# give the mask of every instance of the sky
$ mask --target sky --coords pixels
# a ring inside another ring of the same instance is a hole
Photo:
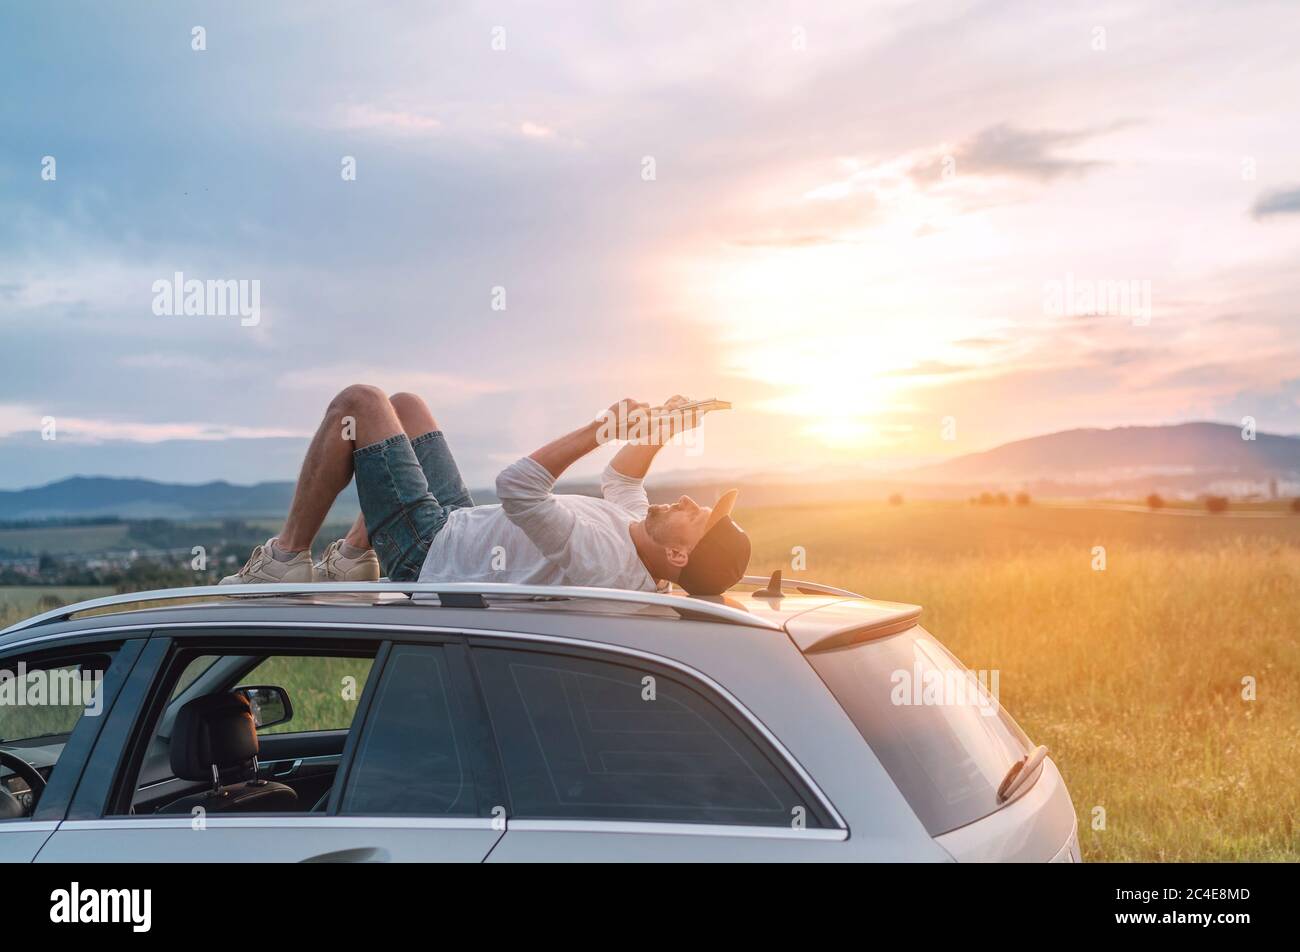
[[[72,3],[0,5],[0,490],[81,474],[245,483],[294,477],[302,449],[333,393],[354,382],[426,397],[472,485],[625,395],[656,403],[675,393],[731,400],[736,409],[709,417],[700,439],[661,453],[662,467],[827,475],[934,460],[1064,428],[1253,418],[1261,432],[1300,433],[1300,8],[1293,3],[782,2],[693,3]],[[179,272],[188,280],[257,282],[256,315],[169,313],[156,288]],[[576,468],[594,473],[607,449]]]

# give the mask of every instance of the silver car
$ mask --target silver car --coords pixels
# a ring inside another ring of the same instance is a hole
[[[0,859],[19,862],[156,861],[1078,861],[1076,817],[1065,784],[1045,749],[1031,744],[982,679],[963,667],[918,621],[920,610],[806,582],[780,580],[778,572],[718,598],[594,589],[478,584],[319,584],[180,589],[103,598],[39,615],[0,632]]]

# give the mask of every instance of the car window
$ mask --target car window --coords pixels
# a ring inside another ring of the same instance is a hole
[[[925,631],[917,627],[890,637],[805,656],[841,705],[931,835],[937,836],[980,819],[999,809],[998,787],[1012,766],[1032,750],[1027,738],[982,682]]]
[[[87,709],[87,703],[93,703],[94,672],[77,663],[43,668],[22,666],[11,672],[0,669],[0,741],[27,741],[69,734]]]
[[[510,816],[521,818],[570,818],[749,825],[783,827],[824,825],[820,811],[788,776],[778,754],[760,743],[709,696],[713,693],[654,667],[528,650],[475,648],[473,654],[500,749],[510,798]]]
[[[283,689],[292,710],[289,721],[260,728],[259,777],[289,784],[298,796],[297,809],[283,812],[309,812],[329,792],[373,664],[373,655],[320,653],[296,649],[259,658],[242,653],[222,653],[187,647],[175,651],[146,706],[151,715],[128,779],[122,782],[112,815],[147,815],[170,808],[176,801],[203,788],[201,783],[176,777],[171,761],[176,720],[184,704],[211,693],[238,689],[242,686],[275,686]],[[222,783],[240,783],[252,778],[249,766],[223,768]],[[295,739],[296,734],[337,731],[337,735]]]
[[[103,712],[103,680],[114,657],[111,651],[81,660],[44,663],[22,658],[11,658],[0,661],[0,748],[32,766],[48,781],[56,769],[69,737],[83,719],[102,716]],[[20,804],[26,816],[30,816],[33,803],[29,783],[8,767],[0,764],[0,786]],[[13,800],[6,799],[0,806],[0,819],[21,819],[13,815]]]
[[[358,745],[340,810],[346,815],[476,816],[480,812],[475,772],[476,730],[454,684],[445,651],[441,646],[398,645],[390,652]]]
[[[171,693],[170,698],[174,699],[186,690],[214,664],[219,657],[215,655],[202,655],[187,664]]]
[[[357,700],[368,678],[372,663],[370,658],[311,657],[305,656],[278,656],[265,659],[239,681],[241,685],[274,685],[286,689],[293,707],[293,716],[289,722],[259,729],[259,735],[347,729],[352,722]]]

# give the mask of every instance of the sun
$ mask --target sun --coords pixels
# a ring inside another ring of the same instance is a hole
[[[908,392],[926,382],[911,372],[920,364],[935,361],[944,352],[950,330],[934,318],[930,295],[899,276],[905,270],[898,250],[873,256],[857,244],[763,250],[718,264],[710,276],[703,307],[720,316],[727,373],[763,383],[778,394],[759,405],[758,410],[804,418],[803,432],[831,448],[880,445],[878,423],[908,409]]]

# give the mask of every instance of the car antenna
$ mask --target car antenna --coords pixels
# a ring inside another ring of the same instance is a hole
[[[778,599],[782,597],[782,571],[779,569],[772,573],[766,588],[753,593],[752,597],[757,598],[776,598]]]

